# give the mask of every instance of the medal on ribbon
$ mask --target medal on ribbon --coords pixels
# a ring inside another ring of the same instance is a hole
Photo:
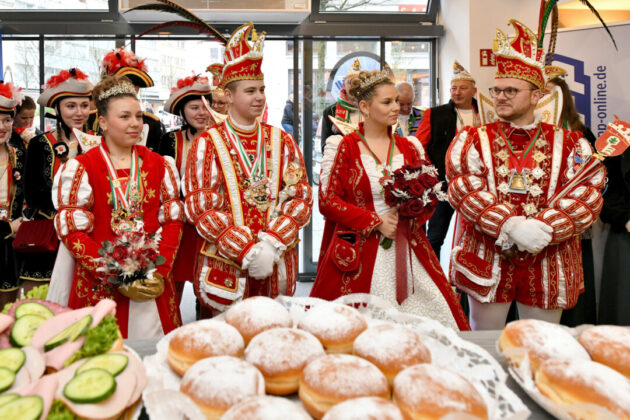
[[[245,200],[251,205],[256,207],[260,211],[265,211],[270,207],[272,198],[271,183],[267,176],[266,148],[265,143],[262,138],[262,127],[257,122],[257,146],[255,159],[252,162],[242,145],[238,135],[227,118],[224,123],[225,130],[236,154],[241,167],[245,173],[246,177],[244,184],[245,189],[244,196]]]
[[[527,194],[529,188],[528,183],[528,175],[530,174],[533,159],[529,153],[539,137],[542,130],[541,124],[539,126],[536,134],[527,147],[520,156],[518,156],[509,140],[499,125],[499,132],[505,142],[508,146],[509,154],[510,169],[511,173],[509,181],[509,192],[517,194]]]
[[[118,235],[125,231],[130,231],[140,224],[142,216],[140,209],[140,166],[139,157],[134,147],[132,154],[129,179],[125,191],[123,192],[122,185],[109,155],[105,150],[102,144],[100,147],[100,152],[106,164],[108,172],[108,177],[112,194],[112,212],[110,221],[110,225],[113,232]]]

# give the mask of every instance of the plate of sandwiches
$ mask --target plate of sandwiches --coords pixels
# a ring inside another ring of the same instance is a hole
[[[219,317],[190,323],[173,331],[158,342],[157,353],[143,358],[150,383],[143,394],[145,407],[150,418],[189,419],[231,419],[246,418],[250,420],[291,419],[357,420],[371,418],[398,420],[403,418],[452,419],[525,419],[530,414],[525,405],[505,384],[508,376],[497,361],[482,348],[459,337],[456,332],[433,320],[402,313],[376,297],[367,295],[350,295],[332,303],[318,299],[280,297],[275,300],[263,297],[254,297],[239,302]]]
[[[94,306],[73,310],[44,300],[27,299],[14,303],[7,314],[0,314],[0,419],[25,420],[45,420],[80,419],[99,420],[112,419],[133,420],[139,417],[142,407],[141,395],[147,384],[145,369],[139,356],[131,349],[125,347],[115,318],[116,302],[105,298]]]
[[[610,325],[584,325],[574,329],[538,320],[529,319],[510,322],[503,330],[497,343],[498,350],[508,361],[510,374],[529,396],[554,417],[564,420],[587,419],[625,420],[630,419],[630,328]]]

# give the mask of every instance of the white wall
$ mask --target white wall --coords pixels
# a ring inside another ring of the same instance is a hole
[[[509,20],[513,18],[522,22],[535,32],[537,31],[539,3],[529,0],[442,0],[438,23],[444,25],[445,35],[440,41],[439,53],[440,103],[448,102],[450,81],[453,61],[457,59],[476,78],[478,87],[485,93],[488,87],[492,86],[496,67],[480,67],[479,49],[491,49],[497,28],[501,30],[509,36],[513,34],[512,29],[508,24]]]

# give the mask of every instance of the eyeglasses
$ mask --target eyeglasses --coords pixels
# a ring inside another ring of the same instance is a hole
[[[508,87],[504,89],[502,89],[495,87],[491,87],[493,88],[489,88],[489,92],[491,96],[491,97],[495,98],[498,97],[502,92],[506,98],[509,99],[513,99],[519,92],[528,90],[530,91],[539,90],[537,89],[531,89],[533,88],[525,89],[520,89],[512,87]]]

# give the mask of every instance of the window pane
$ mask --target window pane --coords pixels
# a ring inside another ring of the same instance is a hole
[[[320,12],[330,12],[367,13],[418,13],[425,14],[427,11],[429,0],[320,0]]]
[[[39,59],[39,42],[36,40],[29,41],[13,40],[3,40],[2,45],[3,80],[7,82],[12,82],[22,88],[23,95],[29,96],[36,102],[40,92],[39,79],[39,70],[40,66]],[[38,107],[34,124],[39,128],[39,109]]]
[[[32,10],[34,11],[43,9],[48,10],[102,11],[109,11],[108,0],[25,0],[0,0],[0,10]]]
[[[394,42],[386,42],[385,46],[386,56],[385,61],[389,64],[393,71],[397,82],[404,81],[411,83],[414,88],[415,95],[414,100],[414,106],[426,108],[431,106],[431,71],[430,67],[431,63],[431,42],[396,41]]]
[[[211,79],[212,75],[205,70],[210,64],[222,62],[223,48],[221,44],[204,39],[194,40],[140,40],[136,42],[136,53],[138,57],[145,58],[149,74],[153,79],[155,86],[150,88],[141,89],[139,95],[145,110],[157,114],[168,131],[181,125],[179,119],[163,110],[163,105],[170,95],[170,90],[176,86],[176,80],[196,74],[204,74]]]

